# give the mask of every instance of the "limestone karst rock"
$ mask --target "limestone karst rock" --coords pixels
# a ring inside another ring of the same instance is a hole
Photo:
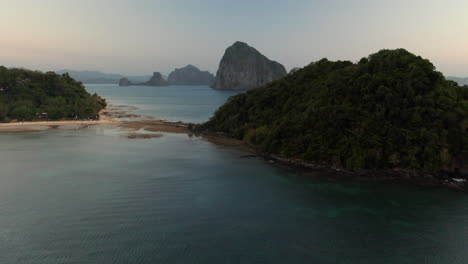
[[[286,75],[287,73],[283,65],[267,58],[254,48],[243,42],[236,42],[226,50],[224,55],[220,63],[215,82],[212,87],[216,89],[252,89],[270,82]]]

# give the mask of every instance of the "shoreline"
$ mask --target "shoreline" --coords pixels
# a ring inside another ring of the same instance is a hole
[[[414,186],[435,188],[439,187],[452,189],[457,191],[468,192],[468,175],[460,174],[452,174],[448,172],[434,173],[429,173],[421,171],[405,169],[365,169],[357,171],[350,171],[342,169],[310,163],[300,159],[289,158],[273,153],[262,153],[241,140],[235,139],[221,133],[197,132],[190,130],[190,124],[182,122],[172,122],[164,120],[151,119],[147,120],[123,121],[116,120],[113,118],[126,117],[147,117],[138,115],[128,114],[118,106],[103,108],[99,113],[99,120],[91,121],[76,120],[48,121],[27,122],[15,123],[0,123],[0,133],[38,132],[35,128],[61,126],[86,125],[115,125],[122,129],[137,131],[145,131],[150,133],[129,134],[125,137],[132,139],[141,139],[158,138],[163,135],[153,133],[160,132],[179,134],[185,134],[188,136],[194,136],[216,145],[231,148],[235,148],[250,154],[241,157],[246,158],[252,158],[256,157],[261,158],[283,168],[293,170],[300,173],[306,173],[316,171],[326,171],[334,173],[333,180],[346,179],[364,182],[387,182],[401,184],[410,184]]]
[[[40,131],[32,128],[63,126],[86,125],[110,125],[119,124],[123,121],[118,121],[114,119],[108,114],[110,110],[109,108],[105,108],[99,111],[99,120],[69,120],[47,121],[28,121],[24,122],[4,123],[0,123],[0,133],[10,133],[31,132]]]
[[[351,180],[361,182],[373,182],[403,184],[426,188],[446,188],[461,192],[468,193],[468,175],[464,174],[457,174],[443,171],[435,173],[431,173],[412,169],[403,169],[399,168],[389,169],[364,169],[353,171],[316,164],[299,159],[286,157],[273,153],[261,153],[241,140],[234,139],[219,133],[211,133],[203,132],[201,133],[194,133],[195,136],[200,137],[214,144],[229,147],[234,147],[246,152],[253,153],[250,155],[241,156],[244,158],[261,158],[285,169],[291,170],[301,174],[305,174],[316,171],[330,172],[335,175],[327,178],[334,180]]]
[[[364,169],[353,171],[309,163],[299,159],[289,158],[284,157],[274,154],[259,154],[258,156],[266,159],[276,161],[274,162],[293,170],[304,173],[315,171],[328,171],[333,173],[336,175],[332,179],[346,179],[364,182],[385,182],[399,184],[404,184],[427,188],[448,188],[457,191],[464,192],[468,192],[468,175],[462,174],[458,174],[442,171],[437,173],[433,173],[411,169],[403,169],[399,168],[387,169]]]

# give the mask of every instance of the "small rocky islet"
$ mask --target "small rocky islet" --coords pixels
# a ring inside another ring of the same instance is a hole
[[[129,79],[125,78],[120,79],[119,82],[119,86],[168,86],[169,84],[169,82],[164,79],[161,73],[157,72],[154,72],[152,77],[147,82],[139,83],[132,83]]]
[[[212,85],[215,79],[214,75],[206,71],[202,71],[190,64],[184,67],[176,69],[168,75],[167,81],[160,72],[154,72],[150,80],[146,82],[139,83],[135,83],[131,82],[128,78],[121,78],[119,82],[119,86],[152,86],[156,87],[160,86],[179,85],[205,85],[209,86]]]

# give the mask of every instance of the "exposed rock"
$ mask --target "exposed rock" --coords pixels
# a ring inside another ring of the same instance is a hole
[[[149,81],[145,83],[143,83],[143,85],[152,86],[168,86],[169,84],[163,77],[160,72],[154,72],[153,75]]]
[[[283,65],[277,62],[270,60],[254,48],[243,42],[237,42],[230,46],[226,51],[220,63],[215,82],[212,87],[216,89],[252,89],[270,82],[286,75],[287,73]]]
[[[146,81],[148,82],[138,83],[136,84],[131,82],[126,78],[124,78],[120,79],[119,84],[119,86],[168,86],[169,84],[163,77],[160,72],[154,72],[153,75],[150,80]]]
[[[168,79],[169,83],[175,85],[212,85],[215,79],[214,75],[206,71],[201,71],[196,67],[192,65],[188,65],[182,68],[176,69],[171,73],[169,74]]]

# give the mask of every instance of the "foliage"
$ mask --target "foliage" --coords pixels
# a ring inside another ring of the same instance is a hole
[[[95,118],[100,110],[106,106],[105,100],[95,94],[91,95],[87,93],[81,82],[77,82],[67,74],[59,75],[52,72],[43,73],[36,71],[32,71],[20,69],[8,69],[4,67],[0,67],[0,122],[7,122],[11,119],[15,119],[19,121],[27,121],[35,119],[43,113],[47,113],[48,119],[55,120],[65,118],[77,118],[82,119]]]
[[[448,166],[451,160],[467,150],[468,98],[468,88],[459,86],[454,82],[446,80],[429,61],[414,55],[403,49],[396,50],[383,50],[357,62],[320,60],[290,74],[281,79],[239,95],[230,98],[226,104],[219,108],[209,121],[194,128],[199,130],[223,132],[244,140],[266,153],[279,153],[285,156],[299,158],[315,163],[352,169],[375,168],[406,168],[430,170],[438,170]]]

